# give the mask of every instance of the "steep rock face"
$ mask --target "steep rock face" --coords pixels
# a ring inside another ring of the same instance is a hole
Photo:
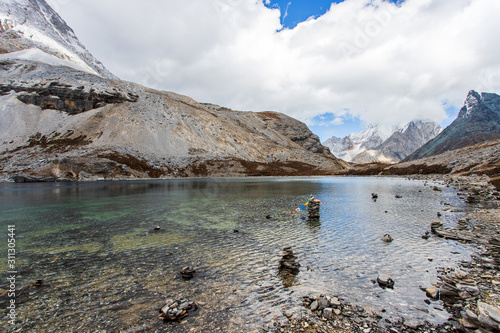
[[[0,54],[17,53],[22,50],[37,49],[44,53],[77,65],[83,70],[108,78],[117,78],[110,72],[96,59],[90,53],[80,42],[73,31],[57,13],[43,0],[1,0],[0,5]],[[19,54],[12,54],[12,57],[19,57],[26,58],[26,52]],[[44,55],[31,53],[29,59],[38,58]]]
[[[500,138],[500,95],[489,93],[482,93],[480,94],[475,91],[470,91],[463,106],[454,122],[447,127],[442,133],[406,158],[405,161],[411,161],[435,155],[485,141],[492,140]]]
[[[286,115],[274,112],[240,112],[212,105],[201,104],[188,97],[173,93],[156,91],[129,82],[109,80],[65,67],[55,67],[38,63],[17,63],[0,66],[0,86],[44,88],[40,91],[31,91],[36,95],[44,91],[51,83],[56,82],[55,88],[72,92],[76,90],[111,96],[107,102],[79,112],[71,112],[58,110],[50,105],[26,104],[23,98],[25,92],[11,89],[0,96],[0,147],[1,173],[5,175],[19,173],[49,177],[59,177],[72,179],[154,177],[329,174],[335,170],[346,168],[347,164],[336,159],[319,141],[304,124]]]

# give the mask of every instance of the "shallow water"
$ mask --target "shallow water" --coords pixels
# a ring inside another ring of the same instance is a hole
[[[421,238],[439,211],[444,213],[439,219],[452,227],[464,215],[460,212],[444,211],[447,203],[460,208],[464,205],[453,189],[442,186],[443,192],[434,191],[422,182],[393,178],[327,178],[264,178],[85,183],[81,184],[0,184],[0,225],[4,234],[0,252],[7,253],[7,225],[16,225],[17,312],[18,324],[14,327],[3,321],[0,325],[10,330],[20,329],[24,332],[95,332],[100,330],[129,332],[150,331],[167,332],[212,331],[218,329],[228,332],[251,331],[272,324],[273,320],[283,320],[282,310],[301,305],[301,296],[324,293],[337,295],[352,303],[384,312],[385,318],[410,317],[433,323],[442,323],[449,317],[439,302],[425,303],[426,295],[418,288],[437,282],[437,270],[441,267],[454,267],[462,260],[469,260],[472,248],[462,244],[433,237],[427,240]],[[201,307],[180,324],[165,324],[156,317],[164,298],[181,296],[196,301]],[[285,246],[291,246],[301,266],[299,274],[291,280],[283,280],[278,273],[279,261]],[[307,220],[305,211],[292,214],[291,210],[304,204],[311,193],[322,201],[319,220]],[[395,282],[395,289],[382,289],[372,282],[381,273],[390,275]],[[182,279],[177,272],[184,266],[193,266],[198,271],[194,279],[187,281]],[[6,289],[7,263],[1,262],[1,287]],[[395,241],[388,244],[379,239],[389,232]],[[8,300],[6,295],[0,297],[1,308],[5,310]],[[44,286],[36,288],[32,284],[39,279],[44,279]],[[371,192],[379,193],[376,202],[371,198]],[[163,231],[153,232],[153,226],[160,226]]]

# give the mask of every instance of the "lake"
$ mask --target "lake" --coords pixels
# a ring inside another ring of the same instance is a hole
[[[439,302],[426,303],[426,294],[418,288],[436,283],[439,268],[455,267],[462,261],[469,261],[474,248],[453,241],[437,238],[421,239],[439,211],[443,214],[439,219],[448,226],[454,226],[463,217],[464,204],[454,189],[438,184],[400,178],[362,178],[322,177],[278,178],[199,179],[84,183],[0,184],[1,229],[3,234],[0,251],[7,255],[8,225],[15,225],[17,286],[16,303],[17,324],[14,328],[4,320],[0,327],[25,332],[85,332],[116,331],[131,332],[148,331],[167,332],[212,331],[218,329],[228,332],[257,331],[276,320],[284,320],[283,310],[301,305],[301,296],[325,294],[336,295],[349,302],[379,311],[389,320],[411,317],[437,324],[445,322],[449,315]],[[200,307],[180,324],[165,323],[158,319],[158,310],[167,297],[183,297],[198,302]],[[286,246],[292,247],[301,271],[291,278],[283,278],[277,269]],[[305,203],[311,193],[322,202],[319,220],[309,220],[306,212],[290,212]],[[394,289],[383,289],[373,282],[379,274],[390,275],[395,282]],[[1,279],[0,287],[6,290],[9,267],[4,259],[0,264]],[[197,271],[193,279],[183,280],[178,270],[190,265]],[[9,299],[5,293],[0,299],[2,310],[7,308]],[[390,244],[380,240],[387,232],[395,239]],[[43,285],[34,287],[36,280],[43,280]],[[433,191],[433,185],[438,185],[443,191]],[[373,201],[371,193],[378,193],[378,199]]]

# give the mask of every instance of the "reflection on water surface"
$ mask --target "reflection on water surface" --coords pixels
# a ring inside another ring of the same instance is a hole
[[[18,285],[18,328],[24,332],[65,331],[142,331],[177,332],[221,330],[233,332],[255,330],[283,317],[283,309],[301,305],[301,296],[321,293],[338,295],[353,303],[384,312],[388,319],[400,316],[418,318],[434,323],[444,322],[448,316],[437,303],[425,304],[425,294],[419,288],[436,282],[436,267],[453,267],[461,260],[469,260],[471,249],[461,244],[432,237],[427,241],[421,238],[445,203],[461,207],[455,191],[445,188],[440,193],[418,181],[384,178],[250,178],[246,179],[145,181],[72,184],[0,184],[1,225],[4,231],[10,225],[16,225]],[[157,310],[167,297],[182,297],[197,301],[201,307],[182,324],[165,324],[157,319]],[[305,213],[291,214],[291,210],[303,204],[312,193],[322,201],[320,220],[308,220]],[[279,273],[284,247],[291,247],[301,270],[292,276]],[[391,276],[395,282],[394,290],[380,288],[372,282],[381,273]],[[192,266],[198,271],[192,280],[183,280],[177,272],[184,266]],[[446,212],[440,219],[451,226],[455,223],[463,214]],[[388,232],[395,240],[385,244],[379,239]],[[0,264],[2,281],[6,281],[6,262]],[[40,278],[44,280],[43,287],[33,288],[32,283]],[[6,254],[7,245],[4,241],[0,250]],[[4,297],[0,300],[4,309],[8,299]],[[378,193],[378,199],[374,201],[370,193]],[[162,231],[153,230],[157,225]]]

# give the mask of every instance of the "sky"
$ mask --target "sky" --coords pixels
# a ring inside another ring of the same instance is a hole
[[[282,112],[306,123],[323,142],[332,136],[342,137],[364,128],[369,124],[395,125],[415,120],[433,120],[445,127],[454,120],[469,91],[500,93],[500,44],[498,38],[500,31],[500,0],[406,0],[402,1],[366,0],[190,0],[186,1],[166,0],[133,1],[129,0],[46,0],[70,26],[87,49],[118,77],[154,88],[187,95],[198,101],[212,103],[238,110]]]

